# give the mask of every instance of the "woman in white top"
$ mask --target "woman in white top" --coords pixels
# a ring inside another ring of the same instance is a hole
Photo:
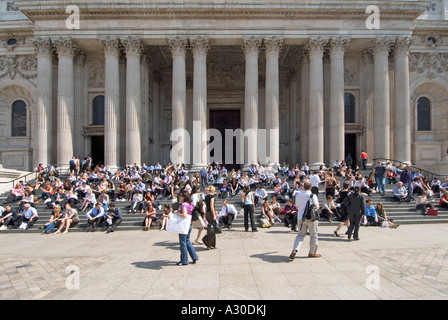
[[[430,203],[429,202],[427,198],[428,194],[429,193],[425,190],[424,190],[421,195],[417,197],[416,206],[416,210],[420,210],[421,214],[423,214],[423,216],[426,212],[426,208],[434,209],[432,208],[434,208],[432,204]]]

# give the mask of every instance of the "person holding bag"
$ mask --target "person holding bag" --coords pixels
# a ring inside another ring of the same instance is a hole
[[[208,250],[209,249],[216,249],[216,231],[221,232],[216,229],[217,225],[216,223],[217,215],[214,205],[215,203],[215,196],[214,194],[215,190],[215,186],[209,186],[208,191],[205,197],[206,212],[205,216],[207,223],[207,233],[202,239]]]
[[[189,254],[192,259],[194,265],[199,258],[190,240],[190,236],[192,228],[190,222],[190,226],[187,234],[179,234],[179,239],[181,255],[180,260],[177,265],[181,266],[189,264],[188,256]],[[194,206],[188,193],[186,192],[182,192],[179,197],[179,201],[181,204],[177,213],[175,212],[179,217],[184,218],[191,216],[194,208]]]

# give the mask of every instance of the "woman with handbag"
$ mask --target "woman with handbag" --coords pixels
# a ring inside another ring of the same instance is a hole
[[[204,243],[208,249],[216,249],[216,230],[217,224],[215,223],[217,218],[217,214],[214,207],[215,201],[215,196],[214,194],[215,190],[215,186],[208,186],[208,192],[205,197],[206,212],[205,217],[207,224],[207,233],[202,239]]]
[[[179,239],[181,255],[181,260],[176,264],[180,266],[189,264],[188,255],[192,258],[192,263],[195,264],[198,259],[199,259],[195,250],[190,240],[190,236],[192,227],[191,223],[187,234],[179,234]],[[178,212],[174,211],[175,214],[182,218],[186,218],[189,214],[191,216],[193,212],[194,206],[192,203],[190,196],[187,192],[182,192],[179,197],[180,206]]]

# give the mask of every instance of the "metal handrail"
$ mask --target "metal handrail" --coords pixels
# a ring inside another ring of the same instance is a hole
[[[31,175],[35,175],[35,179],[37,176],[37,172],[31,172],[26,174],[13,179],[9,181],[0,182],[0,185],[9,184],[7,183],[12,183],[12,187],[13,189],[16,181],[22,181],[20,180],[24,179],[25,184],[27,180],[27,177]]]
[[[448,177],[448,174],[437,174],[433,172],[431,172],[425,169],[419,168],[411,164],[410,163],[411,169],[412,170],[413,169],[418,170],[424,173],[425,173],[429,180],[433,180],[434,177]],[[374,165],[377,161],[397,163],[404,165],[409,165],[409,163],[398,160],[382,158],[374,158],[373,160],[372,167],[374,167]]]

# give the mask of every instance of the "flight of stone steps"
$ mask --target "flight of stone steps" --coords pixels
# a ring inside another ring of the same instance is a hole
[[[385,197],[378,194],[373,194],[368,198],[371,198],[375,207],[378,202],[382,202],[389,218],[397,224],[441,223],[448,223],[448,211],[445,209],[439,209],[439,216],[424,216],[415,210],[415,201],[398,203],[392,199],[392,193],[393,185],[386,185],[387,191]],[[140,213],[129,214],[127,209],[130,205],[130,202],[126,202],[117,201],[116,206],[122,209],[123,220],[117,230],[143,230],[142,223],[144,219],[144,215]],[[41,226],[48,222],[53,209],[48,208],[43,201],[35,205],[38,212],[39,218],[33,227],[27,230],[12,229],[10,225],[8,230],[0,231],[0,233],[19,232],[42,232]],[[70,229],[70,232],[75,231],[86,231],[87,225],[85,214],[78,210],[80,221],[78,225]],[[232,229],[239,230],[244,230],[243,215],[239,213],[232,225]],[[239,212],[241,208],[241,194],[234,197],[227,197],[228,202],[236,207]],[[258,227],[261,227],[260,219],[261,215],[261,205],[256,206],[254,217]],[[217,211],[221,211],[223,200],[220,196],[218,191],[215,198],[215,207]],[[318,198],[320,204],[323,204],[325,197],[322,184]],[[321,220],[320,225],[336,225],[340,222],[334,219],[332,222]],[[166,199],[156,200],[160,205],[168,204],[172,204],[172,200]],[[269,186],[264,186],[269,195],[269,200],[273,194],[273,188]],[[429,199],[438,209],[439,197]],[[7,192],[0,195],[0,206],[9,193]],[[106,230],[106,225],[102,225],[98,227],[97,232]],[[283,223],[276,223],[274,227],[286,228]],[[157,215],[159,218],[162,214],[162,210],[157,209]],[[151,230],[156,230],[161,227],[156,225],[151,227]],[[16,203],[11,205],[15,208],[19,205]]]

